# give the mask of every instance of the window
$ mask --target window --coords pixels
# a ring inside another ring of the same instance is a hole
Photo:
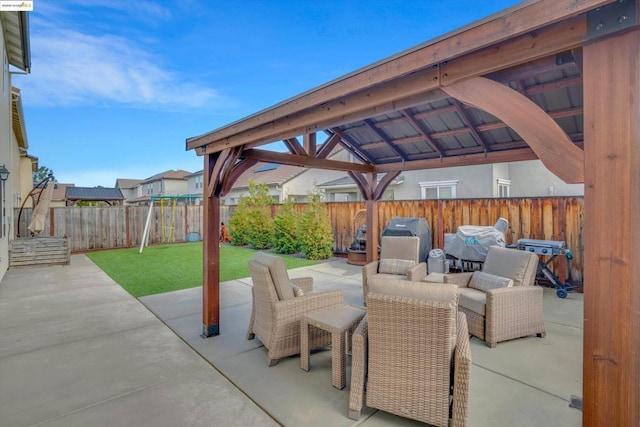
[[[503,198],[510,197],[510,186],[511,182],[510,180],[502,179],[497,179],[498,197]]]
[[[441,181],[419,182],[421,189],[421,199],[452,199],[456,198],[456,192],[457,180],[450,180],[446,181]]]
[[[195,177],[195,187],[196,189],[200,189],[203,188],[203,176],[201,175]]]
[[[152,193],[153,195],[153,183],[148,183],[147,186],[147,194],[151,195]]]

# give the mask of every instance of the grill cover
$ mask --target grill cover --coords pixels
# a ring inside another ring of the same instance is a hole
[[[424,218],[392,217],[382,232],[382,236],[416,236],[420,238],[419,255],[420,262],[426,261],[428,253],[431,249],[431,233],[428,224]]]

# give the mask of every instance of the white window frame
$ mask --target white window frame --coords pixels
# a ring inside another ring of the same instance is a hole
[[[498,178],[497,181],[497,196],[502,198],[503,197],[507,198],[510,197],[510,190],[511,180]],[[505,189],[507,195],[503,195],[501,189]]]
[[[442,181],[437,181],[419,182],[421,190],[421,199],[424,200],[426,199],[426,193],[427,189],[431,189],[435,188],[437,191],[437,199],[441,199],[440,194],[440,188],[451,188],[451,199],[455,199],[457,194],[457,188],[458,180],[444,180]]]

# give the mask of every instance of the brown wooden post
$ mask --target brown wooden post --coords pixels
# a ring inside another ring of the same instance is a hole
[[[366,262],[368,263],[378,259],[378,254],[379,228],[378,223],[379,219],[378,210],[378,205],[377,200],[366,200],[365,207],[366,205],[366,222],[367,226],[366,243]]]
[[[203,200],[203,212],[204,216],[203,233],[203,318],[202,337],[205,338],[219,335],[219,313],[220,309],[219,292],[219,263],[220,247],[219,243],[220,225],[220,199],[217,192],[208,190],[217,184],[217,176],[212,174],[217,156],[213,155],[204,155],[204,168],[205,190]]]
[[[583,426],[640,426],[640,75],[640,32],[637,28],[625,33],[596,40],[584,46],[584,96],[585,168],[584,292],[583,421]]]
[[[125,206],[125,225],[126,245],[127,247],[131,247],[131,243],[130,222],[130,217],[129,206]]]
[[[49,214],[50,224],[50,236],[55,236],[55,223],[54,208],[52,207],[51,206]]]

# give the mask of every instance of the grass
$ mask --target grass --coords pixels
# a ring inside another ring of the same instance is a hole
[[[133,296],[139,297],[194,287],[202,285],[203,270],[202,265],[202,242],[145,247],[143,254],[139,254],[139,248],[122,249],[92,252],[86,254],[90,259]],[[222,282],[251,276],[246,262],[254,256],[255,250],[227,245],[222,245],[220,256],[220,281]],[[290,256],[282,256],[288,268],[295,268],[316,264],[319,262]]]

